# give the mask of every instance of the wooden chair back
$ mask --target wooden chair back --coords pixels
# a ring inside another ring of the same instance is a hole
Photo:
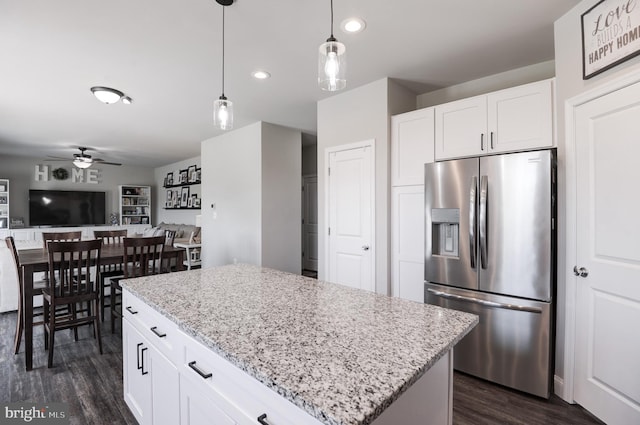
[[[166,230],[165,233],[165,245],[168,246],[173,246],[177,231],[173,230]]]
[[[154,237],[146,237],[124,238],[124,255],[125,261],[129,263],[124,269],[124,279],[129,278],[150,275],[160,273],[165,241],[165,236],[158,236]]]
[[[103,245],[119,245],[123,244],[125,236],[127,238],[127,229],[121,230],[107,230],[101,231],[97,230],[93,232],[94,234],[94,238],[103,240]]]
[[[48,241],[49,285],[48,292],[52,298],[64,298],[67,303],[86,300],[93,294],[97,294],[96,282],[99,277],[100,257],[102,245],[102,239],[83,241]]]
[[[82,231],[71,231],[67,232],[42,232],[43,244],[43,248],[47,250],[48,242],[55,241],[80,241],[82,236]]]

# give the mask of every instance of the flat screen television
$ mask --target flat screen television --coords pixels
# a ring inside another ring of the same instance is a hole
[[[47,190],[29,190],[29,222],[31,226],[74,226],[106,224],[105,192],[73,191]]]

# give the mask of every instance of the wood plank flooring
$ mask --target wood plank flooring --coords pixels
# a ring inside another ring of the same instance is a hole
[[[0,318],[0,404],[19,401],[60,402],[68,404],[71,425],[138,424],[123,400],[121,333],[112,335],[108,326],[103,326],[103,355],[99,355],[96,342],[87,326],[80,331],[80,341],[74,343],[71,332],[63,331],[57,333],[53,368],[47,370],[42,327],[35,328],[34,355],[34,370],[28,373],[24,369],[24,342],[19,355],[14,355],[12,350],[16,313],[1,313]],[[577,405],[570,405],[554,396],[549,401],[530,396],[462,374],[456,373],[454,377],[454,425],[513,424],[531,425],[544,424],[561,424],[580,425],[603,424]]]

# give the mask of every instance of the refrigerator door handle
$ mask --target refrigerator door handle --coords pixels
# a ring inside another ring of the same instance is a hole
[[[513,304],[509,304],[501,303],[479,299],[453,294],[448,293],[428,288],[427,287],[427,291],[439,297],[478,304],[485,306],[506,309],[540,314],[542,313],[542,309],[534,307],[524,306]]]
[[[481,176],[480,189],[479,221],[478,228],[480,247],[481,267],[486,270],[487,266],[487,207],[488,185],[488,176]]]
[[[476,249],[476,215],[477,183],[477,177],[473,176],[470,190],[469,203],[469,236],[470,258],[470,264],[471,268],[476,268],[476,256],[477,258]]]

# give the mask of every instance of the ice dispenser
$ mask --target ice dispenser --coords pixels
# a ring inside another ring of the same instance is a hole
[[[451,257],[459,257],[459,240],[460,210],[449,208],[439,208],[437,209],[432,209],[432,255]]]

